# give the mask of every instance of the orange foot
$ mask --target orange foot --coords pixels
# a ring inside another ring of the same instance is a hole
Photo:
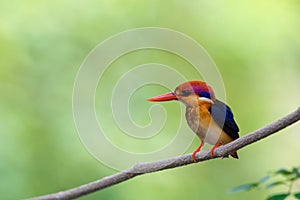
[[[218,143],[214,146],[213,147],[210,152],[210,157],[213,157],[214,155],[214,150],[222,145],[222,143]]]
[[[197,152],[199,152],[204,144],[204,143],[201,139],[201,143],[199,147],[193,152],[192,157],[193,160],[196,164],[197,161],[195,156]]]

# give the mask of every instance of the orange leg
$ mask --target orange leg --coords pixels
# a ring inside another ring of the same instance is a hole
[[[199,147],[193,152],[192,157],[192,158],[196,164],[197,161],[195,156],[197,152],[199,152],[204,144],[204,143],[201,139],[201,143]]]
[[[218,143],[214,146],[213,147],[210,152],[210,156],[213,157],[214,155],[214,150],[222,145],[222,143]]]

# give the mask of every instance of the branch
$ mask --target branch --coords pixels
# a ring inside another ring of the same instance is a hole
[[[152,162],[143,163],[139,163],[133,166],[133,167],[110,176],[105,177],[101,179],[78,187],[64,191],[56,193],[38,197],[33,198],[30,200],[50,200],[54,199],[58,200],[72,199],[92,193],[122,182],[135,177],[136,176],[149,173],[163,170],[182,166],[195,163],[194,162],[191,157],[191,154],[187,154],[176,157]],[[222,146],[216,149],[214,153],[214,157],[210,157],[209,152],[205,150],[202,151],[196,155],[197,162],[204,161],[216,158],[225,157],[231,153],[273,134],[296,122],[300,119],[300,106],[297,110],[278,120],[264,127],[257,130],[237,139],[232,142]]]

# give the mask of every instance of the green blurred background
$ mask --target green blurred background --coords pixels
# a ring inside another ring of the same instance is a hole
[[[72,90],[77,71],[86,56],[98,43],[115,34],[132,28],[154,26],[177,30],[193,38],[207,50],[217,65],[223,78],[227,94],[227,102],[232,108],[243,135],[273,121],[297,108],[300,102],[300,2],[295,0],[279,1],[207,1],[156,1],[119,0],[95,1],[24,1],[0,1],[0,96],[0,159],[0,195],[1,199],[21,199],[68,189],[117,172],[100,163],[91,156],[82,145],[76,131],[72,115]],[[269,171],[282,167],[299,166],[300,137],[299,133],[300,127],[299,123],[265,140],[249,146],[239,151],[240,159],[215,160],[138,177],[121,184],[87,196],[80,199],[192,199],[263,199],[269,192],[274,193],[285,189],[281,188],[267,192],[263,190],[232,194],[228,194],[227,190],[241,184],[255,181]],[[154,56],[152,61],[144,51],[145,61],[162,62],[164,54]],[[196,139],[187,152],[192,152],[200,142]],[[162,91],[152,91],[147,94],[144,90],[143,99]],[[133,115],[141,115],[139,110],[132,108]],[[134,66],[128,58],[125,66]],[[150,104],[143,102],[148,108]],[[141,113],[148,117],[147,112]],[[178,63],[175,58],[174,65]]]

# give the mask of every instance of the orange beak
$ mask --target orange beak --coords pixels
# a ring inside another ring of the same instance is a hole
[[[177,96],[173,93],[175,92],[172,92],[164,94],[158,96],[147,99],[147,101],[154,102],[160,102],[165,101],[178,100]]]

